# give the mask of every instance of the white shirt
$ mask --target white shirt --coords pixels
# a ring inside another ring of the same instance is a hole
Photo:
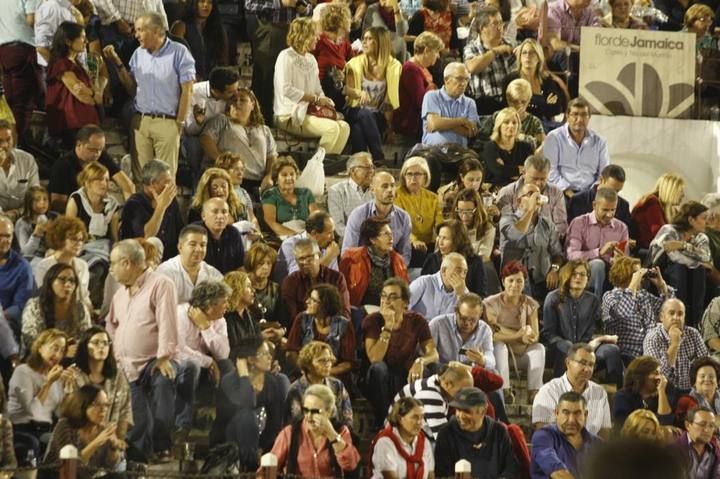
[[[15,149],[11,151],[12,157],[10,167],[6,174],[4,168],[0,168],[0,209],[7,210],[19,208],[23,207],[25,194],[30,186],[40,185],[37,163],[32,155],[20,149]]]
[[[304,121],[309,103],[301,100],[305,94],[324,95],[319,78],[319,70],[317,62],[312,53],[301,55],[292,48],[288,48],[280,52],[276,61],[274,75],[274,96],[273,109],[275,116],[280,117],[290,116],[294,124],[301,125]]]
[[[35,14],[34,33],[35,31],[35,43],[37,47],[41,47],[50,48],[54,34],[56,33],[60,24],[65,21],[72,22],[77,21],[72,12],[72,4],[67,0],[45,0],[40,2]],[[38,51],[37,56],[38,64],[42,66],[49,66],[44,57]]]
[[[180,256],[178,255],[162,263],[157,267],[156,272],[164,275],[171,279],[176,287],[178,303],[186,303],[190,300],[194,287],[202,281],[215,280],[223,280],[223,275],[214,267],[203,261],[200,266],[196,283],[194,284],[182,264]]]
[[[371,479],[383,479],[382,471],[395,472],[397,479],[406,479],[407,470],[407,466],[405,461],[398,451],[394,443],[390,438],[382,437],[377,442],[373,450],[372,462],[373,464],[373,474]],[[433,449],[431,441],[426,436],[423,452],[424,471],[423,478],[427,478],[429,473],[434,470],[435,465],[434,460]],[[415,452],[418,441],[417,436],[410,445],[400,439],[403,448],[411,457]],[[398,429],[393,426],[393,433],[400,438]]]
[[[561,377],[553,379],[541,387],[534,399],[532,409],[532,423],[555,423],[555,410],[558,404],[558,399],[563,393],[572,391],[572,386],[567,378],[567,373]],[[587,401],[586,407],[588,414],[586,425],[586,429],[593,434],[597,435],[601,429],[610,429],[612,425],[608,399],[606,391],[596,383],[589,381],[587,386],[582,395]]]
[[[209,368],[213,360],[218,361],[228,358],[230,350],[226,321],[224,317],[210,322],[210,327],[204,330],[199,329],[188,316],[190,304],[186,303],[177,306],[178,330],[178,347],[175,359],[179,361],[191,361],[199,365],[203,368]]]
[[[373,193],[369,187],[365,191],[353,180],[349,178],[335,184],[328,189],[327,202],[328,200],[328,211],[335,223],[335,231],[342,237],[345,231],[347,220],[350,214],[356,207],[373,200]]]
[[[188,112],[188,115],[184,123],[185,133],[191,135],[199,135],[202,129],[202,125],[197,125],[193,112],[193,107],[198,104],[205,107],[205,123],[211,119],[225,112],[228,105],[225,100],[215,98],[211,95],[209,80],[193,84],[191,107]]]

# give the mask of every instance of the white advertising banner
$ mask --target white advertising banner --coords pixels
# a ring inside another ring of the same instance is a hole
[[[594,111],[602,114],[676,118],[689,118],[693,108],[696,60],[695,45],[695,35],[689,33],[583,27],[581,38],[580,73],[580,95],[590,103]]]

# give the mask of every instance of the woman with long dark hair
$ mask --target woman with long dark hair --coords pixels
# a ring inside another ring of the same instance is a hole
[[[129,384],[123,372],[118,369],[109,335],[103,328],[94,325],[84,333],[78,345],[75,360],[76,369],[75,379],[78,387],[90,384],[101,388],[107,396],[108,400],[107,422],[116,424],[116,437],[123,441],[128,429],[133,423]]]
[[[197,82],[207,79],[212,69],[217,66],[229,65],[229,53],[228,40],[217,5],[215,0],[191,0],[185,15],[182,20],[172,25],[171,33],[185,40],[188,44],[196,65]]]
[[[30,299],[23,312],[22,321],[22,342],[25,348],[29,351],[33,343],[40,333],[50,328],[56,328],[65,332],[71,339],[68,349],[68,356],[74,357],[76,348],[71,345],[77,342],[83,332],[91,327],[91,316],[86,304],[82,301],[78,276],[72,266],[64,263],[57,263],[49,269],[45,276],[38,296]]]
[[[684,303],[686,308],[686,323],[694,327],[698,325],[704,311],[704,305],[706,285],[706,271],[712,264],[712,259],[708,236],[704,233],[706,226],[708,208],[697,201],[689,201],[681,206],[671,222],[661,227],[650,244],[649,258],[654,266],[659,266],[667,283],[676,289],[676,297]]]
[[[630,362],[625,372],[623,387],[617,393],[613,402],[613,422],[616,428],[622,428],[626,420],[631,413],[639,409],[646,409],[653,412],[662,425],[672,425],[675,399],[674,389],[660,370],[660,364],[657,359],[649,356],[638,356]]]
[[[87,43],[84,26],[71,22],[62,22],[58,28],[52,42],[47,73],[46,113],[49,134],[54,137],[62,138],[64,146],[69,149],[74,148],[76,131],[86,124],[100,124],[97,106],[102,106],[103,92],[106,81],[95,86],[87,71],[80,61],[79,55],[85,52]]]

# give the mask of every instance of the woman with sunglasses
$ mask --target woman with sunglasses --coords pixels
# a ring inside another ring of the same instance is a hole
[[[278,471],[290,475],[298,475],[304,477],[342,477],[347,473],[356,469],[360,460],[360,455],[353,444],[349,428],[345,425],[333,423],[332,419],[336,414],[336,399],[331,389],[324,385],[316,384],[307,388],[302,399],[302,418],[285,427],[278,436],[271,451],[277,458]]]
[[[59,263],[51,267],[45,276],[38,296],[30,299],[23,312],[22,321],[22,343],[28,351],[39,334],[49,328],[56,328],[65,332],[74,344],[82,333],[91,327],[91,319],[89,310],[80,297],[77,274],[71,265]],[[68,345],[68,357],[75,357],[77,346]]]
[[[107,421],[117,425],[116,432],[117,439],[124,440],[129,426],[133,424],[133,419],[129,384],[122,370],[118,369],[109,335],[103,328],[94,325],[84,333],[78,345],[75,361],[77,368],[75,378],[77,388],[90,384],[99,387],[104,391],[108,399]]]

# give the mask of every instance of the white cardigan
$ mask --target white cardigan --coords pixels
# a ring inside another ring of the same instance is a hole
[[[324,95],[319,78],[319,69],[315,57],[310,53],[301,55],[291,47],[280,52],[275,64],[274,83],[274,101],[273,105],[275,117],[290,117],[295,125],[300,126],[304,121],[309,103],[302,101],[302,97],[307,93],[315,95]]]

